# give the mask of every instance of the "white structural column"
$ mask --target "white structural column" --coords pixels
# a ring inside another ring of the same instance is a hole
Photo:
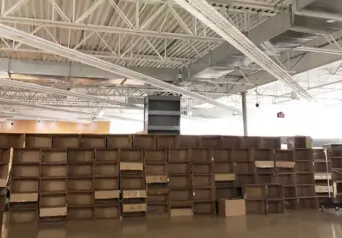
[[[172,92],[188,96],[192,98],[221,108],[235,113],[241,113],[240,110],[199,94],[187,90],[168,83],[162,81],[152,77],[133,71],[121,66],[113,64],[108,62],[86,54],[77,51],[52,42],[14,28],[1,24],[0,25],[0,36],[43,50],[65,57],[74,61],[77,61],[103,70],[114,74],[118,74],[124,77],[140,80],[144,82],[160,88],[163,88]]]
[[[287,84],[301,96],[309,100],[313,100],[312,96],[297,83],[293,79],[283,68],[276,63],[268,56],[263,52],[255,45],[231,23],[219,13],[209,4],[204,0],[173,0],[211,29],[244,54],[277,79],[281,80]]]
[[[247,106],[246,92],[242,92],[241,95],[242,101],[242,105],[243,121],[243,128],[244,136],[248,136],[248,127]]]

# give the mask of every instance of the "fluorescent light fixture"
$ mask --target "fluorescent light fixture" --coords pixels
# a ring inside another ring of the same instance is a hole
[[[330,23],[335,23],[337,21],[333,19],[330,19],[325,22]]]

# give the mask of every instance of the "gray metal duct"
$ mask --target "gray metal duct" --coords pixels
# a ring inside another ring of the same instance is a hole
[[[225,18],[220,14],[209,4],[204,0],[173,0],[176,2],[186,10],[193,15],[199,20],[206,25],[247,56],[272,75],[277,79],[285,82],[286,83],[301,96],[309,100],[313,99],[309,93],[303,89],[300,85],[295,82],[289,74],[256,46],[243,34],[232,24]]]

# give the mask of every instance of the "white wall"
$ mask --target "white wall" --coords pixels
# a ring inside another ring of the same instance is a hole
[[[248,105],[248,123],[249,135],[254,136],[282,136],[305,135],[309,135],[315,138],[342,138],[342,105],[338,105],[327,107],[319,103],[310,103],[302,101],[294,101],[285,104],[265,105],[261,104],[257,109],[254,104]],[[243,135],[242,116],[230,116],[223,119],[208,119],[182,118],[181,123],[181,134],[209,135],[211,134],[222,135]],[[111,121],[110,133],[135,133],[143,130],[143,122],[136,122],[119,120]],[[285,113],[285,118],[277,118],[276,114],[281,111]]]

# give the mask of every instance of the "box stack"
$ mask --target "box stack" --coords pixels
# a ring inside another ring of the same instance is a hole
[[[238,186],[243,187],[246,185],[255,184],[256,184],[256,174],[255,163],[253,159],[253,155],[252,150],[246,149],[235,149],[232,151],[232,155],[235,167],[236,174],[237,178],[237,182]]]
[[[332,171],[333,191],[333,195],[334,201],[336,203],[341,203],[342,201],[342,144],[330,144],[326,146],[327,156],[327,160],[329,161],[330,160],[331,161]]]
[[[145,176],[143,158],[143,150],[137,149],[120,149],[120,186],[122,197],[122,217],[138,217],[145,216],[147,211],[147,203],[146,199],[147,195],[146,190]]]
[[[9,175],[9,167],[10,161],[12,157],[13,151],[13,149],[2,148],[1,150],[0,148],[0,222],[2,222],[3,218],[3,213],[5,212],[6,200],[7,196],[6,187],[8,183]]]
[[[282,185],[278,184],[270,184],[266,185],[266,213],[269,214],[280,214],[285,212],[284,192],[284,188]]]
[[[36,223],[38,220],[38,199],[39,187],[40,165],[40,149],[26,149],[15,149],[13,152],[13,156],[11,172],[10,189],[11,196],[10,197],[10,205],[9,209],[10,213],[10,223]]]
[[[169,198],[170,214],[172,216],[193,216],[193,198],[191,180],[190,153],[189,149],[170,149],[168,159],[168,166],[169,184],[170,194]]]
[[[331,159],[327,157],[325,152],[323,148],[321,149],[313,149],[314,168],[315,190],[319,206],[320,205],[329,204],[331,198],[333,194],[333,186],[331,168],[332,168]]]
[[[95,202],[94,207],[94,219],[109,219],[120,218],[121,215],[120,202],[119,171],[119,150],[113,149],[96,149],[95,152],[94,171],[93,175],[94,195]]]
[[[66,220],[67,212],[67,178],[68,174],[67,153],[67,149],[42,149],[41,153],[40,168],[40,175],[39,198],[39,222],[47,221]]]
[[[296,187],[297,205],[297,209],[312,209],[317,208],[317,202],[315,190],[314,172],[313,149],[295,149],[295,160],[296,166],[295,164],[296,176]]]
[[[193,198],[193,210],[194,214],[216,214],[215,198],[215,182],[213,166],[213,160],[212,155],[210,149],[200,148],[195,148],[190,150],[190,154],[191,170],[192,177],[191,181]]]
[[[267,198],[266,185],[246,185],[245,188],[244,192],[244,196],[246,201],[246,214],[262,214],[266,214],[266,200]]]
[[[232,156],[232,150],[228,149],[213,149],[212,152],[213,153],[214,165],[215,187],[216,187],[216,200],[218,201],[222,199],[230,199],[235,198],[239,196],[239,189],[236,184],[236,179],[234,162]]]
[[[295,210],[297,205],[296,186],[295,160],[294,154],[294,150],[275,150],[275,163],[277,178],[277,182],[283,186],[284,193],[285,209],[288,210]]]
[[[69,220],[92,219],[93,217],[94,198],[93,181],[93,170],[94,150],[90,149],[68,149],[68,171],[67,186],[68,206],[67,217]]]
[[[153,150],[149,149],[144,151],[145,172],[145,176],[147,187],[147,203],[148,215],[169,215],[169,207],[168,205],[169,197],[168,180],[169,182],[167,167],[167,156],[168,154],[166,149],[161,149]]]
[[[277,179],[275,171],[274,157],[274,153],[273,150],[267,149],[255,149],[251,152],[253,152],[255,166],[256,174],[256,183],[259,184],[268,184],[275,183]]]

